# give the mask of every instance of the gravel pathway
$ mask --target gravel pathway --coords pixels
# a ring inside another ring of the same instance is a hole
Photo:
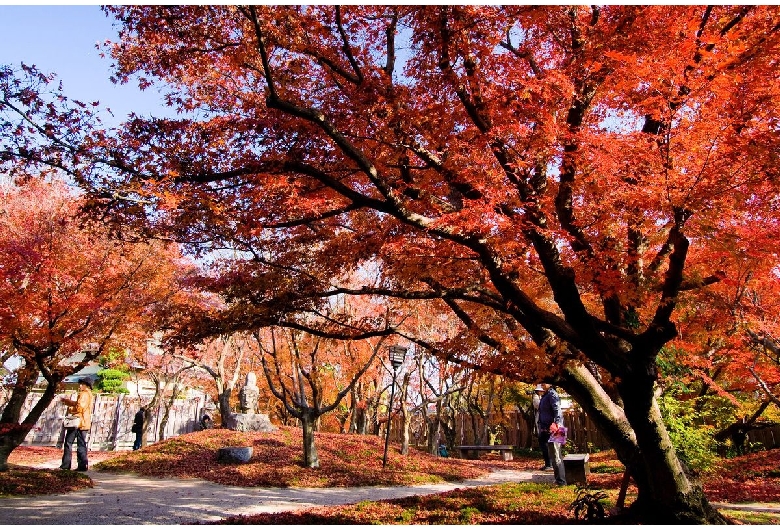
[[[351,504],[366,500],[379,500],[438,493],[459,488],[483,486],[502,483],[528,481],[553,482],[552,473],[499,470],[481,478],[458,483],[447,483],[398,487],[306,488],[250,488],[225,486],[197,479],[164,479],[95,471],[87,471],[95,487],[63,494],[29,497],[0,498],[0,523],[7,525],[104,525],[137,524],[175,525],[214,521],[233,515],[280,512],[329,505]]]
[[[553,473],[538,471],[497,470],[483,477],[462,482],[406,486],[375,486],[344,488],[270,488],[225,486],[198,479],[167,479],[90,470],[86,474],[92,478],[95,487],[55,495],[0,498],[0,525],[138,525],[142,524],[163,525],[178,525],[217,521],[230,516],[289,511],[320,506],[352,504],[365,500],[381,500],[439,493],[456,489],[492,485],[510,482],[554,482]],[[780,504],[739,504],[712,503],[717,508],[780,513]],[[51,461],[35,467],[54,468],[59,465],[59,461]],[[91,463],[98,463],[99,458],[91,459]]]

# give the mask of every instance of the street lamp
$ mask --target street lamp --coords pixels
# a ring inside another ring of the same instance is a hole
[[[391,416],[397,370],[403,363],[405,359],[407,348],[399,346],[391,346],[389,349],[389,359],[393,369],[393,375],[390,402],[388,408],[388,413],[386,429],[386,435],[383,459],[383,470],[386,466],[391,422]]]

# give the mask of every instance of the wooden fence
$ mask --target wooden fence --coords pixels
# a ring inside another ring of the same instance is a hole
[[[141,404],[139,398],[126,395],[95,394],[92,425],[89,438],[89,448],[95,450],[131,449],[135,436],[130,431],[134,416]],[[76,392],[57,395],[25,439],[24,445],[52,445],[61,446],[64,433],[61,423],[67,409],[58,398],[66,396],[76,400]],[[488,421],[500,443],[523,448],[538,448],[538,440],[521,413],[513,412],[503,415],[492,415]],[[564,424],[567,428],[572,451],[589,452],[595,449],[608,449],[610,445],[583,411],[568,410],[564,412]],[[206,404],[200,397],[187,400],[176,400],[170,412],[164,435],[165,439],[196,430]],[[481,433],[485,422],[479,417],[474,423],[468,415],[462,413],[456,420],[456,445],[474,444],[478,438],[474,432],[474,424]],[[749,432],[748,439],[750,443],[760,443],[765,449],[780,447],[780,424]],[[428,436],[424,420],[420,417],[413,423],[411,443],[418,447],[426,447]],[[159,408],[153,411],[147,438],[148,444],[157,441],[162,412]],[[401,440],[401,419],[395,416],[391,425],[390,440],[396,442]],[[22,412],[24,417],[39,399],[40,395],[33,393],[28,396]]]
[[[610,444],[583,411],[567,410],[564,414],[564,424],[568,430],[568,439],[570,443],[569,451],[584,452],[609,449]],[[522,414],[515,412],[502,415],[492,415],[488,421],[490,426],[494,428],[497,443],[511,445],[520,448],[538,448],[538,441],[535,433],[531,429]],[[480,437],[475,435],[473,424],[481,432],[484,427],[484,421],[478,417],[474,424],[467,414],[460,414],[456,420],[456,445],[474,445]],[[780,447],[780,424],[750,431],[747,440],[752,444],[760,444],[766,449]],[[412,434],[410,443],[419,448],[427,447],[428,436],[427,427],[422,419],[413,422]],[[390,436],[391,441],[399,442],[401,438],[401,418],[395,417],[392,422]],[[483,436],[481,441],[482,445],[490,443]],[[441,436],[439,441],[444,442]]]
[[[130,432],[134,417],[141,404],[140,398],[121,394],[95,394],[91,429],[89,436],[89,448],[93,450],[112,450],[132,448],[135,434]],[[76,393],[66,393],[56,396],[24,441],[24,445],[52,445],[61,446],[64,434],[62,420],[66,413],[66,406],[59,401],[64,396],[76,399]],[[205,404],[202,398],[195,398],[188,400],[176,400],[171,409],[164,433],[165,439],[197,430],[196,429]],[[159,408],[153,411],[146,437],[148,443],[158,441],[159,428],[163,410]],[[33,393],[28,396],[22,411],[22,418],[26,415],[40,398],[40,394]]]
[[[751,431],[748,434],[748,440],[750,444],[755,444],[759,443],[766,449],[770,449],[780,447],[780,425],[775,425]]]
[[[538,448],[538,442],[537,436],[533,431],[533,425],[529,426],[523,415],[518,412],[513,412],[502,415],[494,414],[488,420],[488,424],[495,431],[496,443],[511,445],[522,448]],[[610,445],[597,429],[593,423],[583,411],[564,411],[564,424],[568,429],[568,437],[571,442],[573,449],[579,452],[587,452],[593,449],[608,449]],[[460,414],[455,422],[456,434],[456,445],[470,445],[476,443],[479,436],[475,435],[474,426],[481,432],[484,427],[484,420],[477,418],[475,422],[466,414]],[[413,423],[411,443],[418,447],[427,447],[428,433],[424,421],[419,420]],[[390,440],[397,442],[401,439],[401,423],[400,418],[394,417],[391,427]],[[488,440],[483,439],[482,444],[488,444]]]

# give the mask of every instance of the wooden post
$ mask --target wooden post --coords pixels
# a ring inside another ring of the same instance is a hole
[[[97,392],[93,392],[92,415],[92,420],[90,429],[87,434],[87,440],[86,444],[88,450],[92,450],[97,437],[92,435],[96,430],[95,428],[97,424],[98,417],[97,413],[98,409],[98,399],[99,395]],[[78,391],[76,394],[76,401],[78,398]]]
[[[112,425],[111,439],[112,443],[112,450],[115,452],[118,446],[119,427],[120,423],[122,406],[123,405],[125,394],[120,394],[117,399],[115,408],[114,409],[114,417]]]
[[[623,476],[621,486],[618,497],[617,496],[616,506],[615,506],[617,510],[621,510],[624,508],[624,504],[628,486],[630,481],[630,475],[628,469],[626,469]]]

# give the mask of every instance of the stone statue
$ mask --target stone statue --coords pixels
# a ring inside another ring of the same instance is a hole
[[[256,384],[256,377],[253,372],[249,372],[246,377],[244,385],[239,393],[240,405],[240,413],[232,414],[227,415],[226,427],[232,430],[244,432],[272,432],[278,429],[271,423],[267,414],[257,413],[257,404],[259,396],[259,390]]]
[[[256,377],[254,372],[249,372],[246,377],[244,385],[239,394],[241,412],[245,414],[253,414],[256,412],[257,402],[259,395],[259,390],[256,384]]]

